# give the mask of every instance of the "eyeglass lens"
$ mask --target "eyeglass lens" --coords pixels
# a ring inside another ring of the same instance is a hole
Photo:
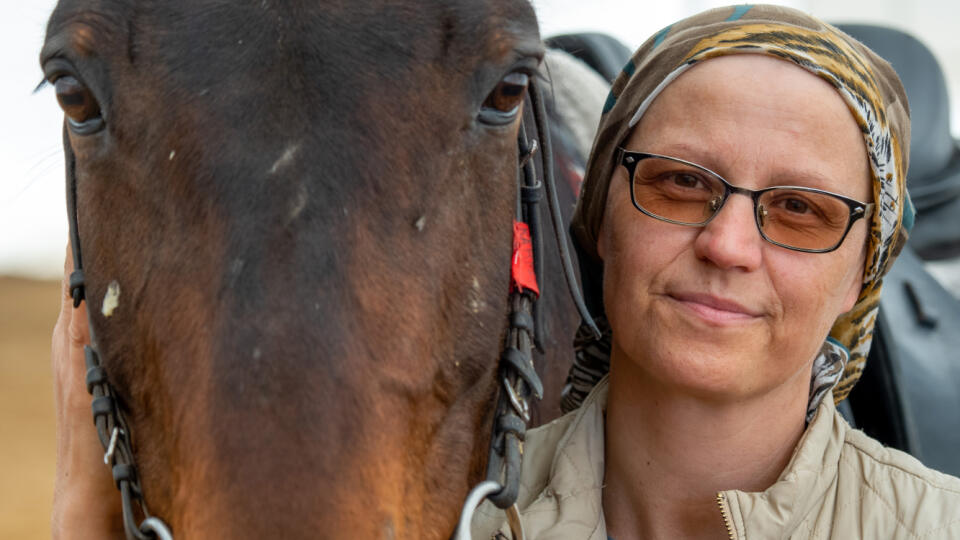
[[[645,157],[637,162],[632,184],[634,201],[641,209],[655,217],[682,224],[703,225],[715,215],[723,205],[727,191],[722,180],[708,171],[679,161],[658,157]],[[756,221],[762,233],[768,240],[790,247],[808,250],[819,250],[832,248],[844,238],[850,219],[850,207],[843,201],[829,194],[792,188],[774,188],[761,193],[756,202]]]

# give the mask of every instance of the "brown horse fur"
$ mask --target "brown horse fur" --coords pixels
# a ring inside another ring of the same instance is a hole
[[[508,72],[535,67],[542,52],[533,11],[526,2],[514,0],[377,0],[228,2],[217,0],[61,0],[50,21],[42,60],[83,81],[101,105],[107,128],[93,135],[68,134],[76,160],[79,230],[87,276],[87,296],[104,362],[132,424],[144,491],[151,511],[167,521],[178,538],[448,538],[468,489],[482,478],[496,389],[494,377],[505,321],[515,197],[516,123],[496,128],[477,120],[484,99]],[[570,316],[548,322],[549,346],[569,350]],[[547,284],[548,312],[570,311],[556,277]],[[120,284],[119,306],[109,319],[99,314],[108,282]],[[547,381],[554,400],[559,381],[557,369]]]

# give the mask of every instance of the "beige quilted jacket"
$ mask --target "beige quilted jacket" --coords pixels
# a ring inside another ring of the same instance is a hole
[[[928,469],[910,455],[884,446],[849,426],[836,411],[830,395],[821,404],[791,460],[775,484],[761,494],[729,490],[718,494],[718,519],[724,519],[731,539],[960,539],[960,479]],[[527,434],[519,503],[527,539],[607,540],[601,502],[603,471],[603,413],[608,387],[606,378],[599,383],[579,409]],[[487,540],[501,530],[510,539],[503,513],[489,503],[482,504],[472,523],[473,540]]]

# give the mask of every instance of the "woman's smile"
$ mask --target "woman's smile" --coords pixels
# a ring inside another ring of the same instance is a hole
[[[708,293],[688,292],[670,292],[663,297],[680,309],[711,325],[722,326],[742,325],[756,322],[765,314],[762,310],[748,307],[743,304],[732,299],[713,295]]]

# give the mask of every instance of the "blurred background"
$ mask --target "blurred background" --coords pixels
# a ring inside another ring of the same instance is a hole
[[[47,18],[55,2],[51,0],[0,0],[6,14],[0,21],[0,46],[5,84],[0,85],[0,103],[5,103],[9,129],[0,130],[0,443],[0,538],[48,538],[48,520],[53,481],[54,429],[49,354],[50,335],[58,309],[59,284],[67,235],[60,133],[62,118],[51,87],[35,90],[42,77],[37,61]],[[777,3],[801,9],[829,22],[854,22],[886,25],[910,32],[932,49],[945,73],[952,104],[951,132],[960,136],[960,40],[954,32],[960,17],[960,1],[951,0],[798,0]],[[541,21],[542,36],[581,31],[607,32],[633,48],[663,27],[687,15],[731,2],[700,0],[676,0],[669,2],[609,0],[533,0]]]

